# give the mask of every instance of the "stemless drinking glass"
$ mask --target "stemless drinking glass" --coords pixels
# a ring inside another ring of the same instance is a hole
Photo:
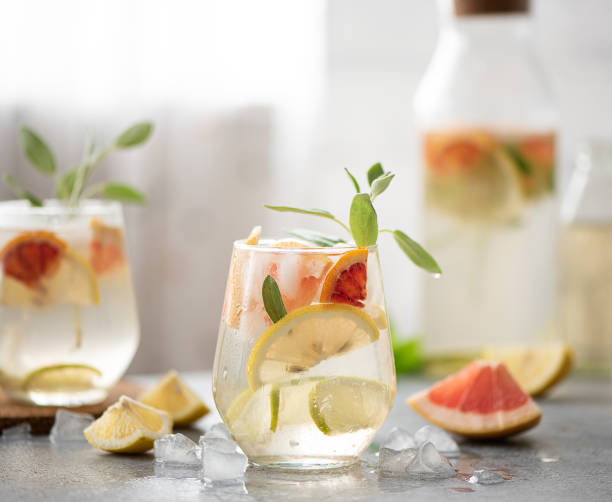
[[[108,389],[118,381],[133,358],[139,339],[139,325],[129,266],[124,245],[124,226],[121,206],[116,203],[93,201],[82,202],[78,208],[69,208],[54,201],[47,201],[43,207],[32,207],[25,201],[0,202],[0,384],[11,398],[40,405],[73,406],[100,402],[106,397]]]
[[[255,465],[295,469],[316,469],[342,466],[356,462],[372,440],[388,414],[395,396],[395,373],[377,247],[310,247],[289,241],[263,241],[258,245],[250,245],[238,240],[234,245],[213,371],[213,393],[216,405],[233,437]],[[269,275],[275,279],[286,312],[264,304],[263,283]]]

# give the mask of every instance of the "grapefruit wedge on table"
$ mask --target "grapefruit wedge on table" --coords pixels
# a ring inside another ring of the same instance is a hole
[[[408,404],[418,413],[432,423],[452,432],[469,437],[482,438],[504,437],[524,431],[537,425],[541,418],[541,411],[535,403],[517,384],[503,363],[476,360],[458,372],[437,383],[430,388],[416,394],[408,399]]]

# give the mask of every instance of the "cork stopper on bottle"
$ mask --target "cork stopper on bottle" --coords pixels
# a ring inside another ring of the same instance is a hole
[[[454,12],[456,16],[462,16],[486,14],[499,14],[524,13],[528,11],[529,7],[529,0],[454,0]]]

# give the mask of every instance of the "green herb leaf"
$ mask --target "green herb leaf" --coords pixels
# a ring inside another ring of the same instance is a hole
[[[111,182],[104,185],[100,192],[103,197],[110,199],[128,203],[133,203],[142,204],[146,202],[146,196],[140,191],[127,185],[118,183]]]
[[[53,175],[56,170],[56,165],[54,156],[51,150],[41,138],[29,128],[23,126],[20,130],[20,140],[22,149],[25,156],[31,164],[44,174]]]
[[[376,179],[384,174],[384,170],[381,164],[382,163],[377,163],[373,165],[372,165],[367,172],[367,177],[369,186],[371,187],[375,179]]]
[[[522,173],[527,175],[531,175],[534,171],[531,165],[516,146],[513,145],[509,145],[506,147],[506,151],[514,163],[518,170]]]
[[[13,192],[17,197],[25,199],[29,201],[32,206],[37,207],[41,207],[44,205],[40,199],[30,192],[21,187],[17,181],[8,173],[4,175],[3,180],[5,183]]]
[[[400,230],[393,231],[393,236],[399,247],[414,264],[430,273],[438,275],[442,273],[441,269],[435,260],[423,247]]]
[[[392,173],[388,172],[374,180],[371,187],[370,197],[372,201],[373,200],[387,189],[395,175]]]
[[[319,209],[302,209],[293,207],[283,206],[278,206],[264,205],[266,208],[280,212],[291,212],[295,213],[313,215],[323,217],[329,219],[336,219],[333,215],[327,211]]]
[[[310,230],[302,229],[292,229],[287,231],[288,234],[303,240],[313,243],[318,246],[325,247],[331,247],[337,244],[347,242],[343,239],[331,236],[318,232]]]
[[[153,128],[153,124],[149,122],[141,122],[130,127],[117,137],[114,143],[115,147],[120,149],[129,148],[142,144],[148,139],[152,132]]]
[[[361,193],[354,196],[350,210],[349,223],[352,235],[355,242],[358,246],[370,246],[376,243],[378,235],[378,228],[377,215],[373,206],[369,194]]]
[[[349,168],[344,168],[345,171],[353,183],[354,186],[357,193],[360,193],[361,191],[360,187],[356,179],[350,172],[348,169]]]
[[[72,168],[61,175],[56,184],[55,191],[56,197],[62,200],[68,200],[72,193],[76,179],[78,168]]]
[[[264,306],[271,320],[275,323],[287,315],[286,311],[279,288],[275,280],[271,275],[267,275],[262,285],[262,294]]]

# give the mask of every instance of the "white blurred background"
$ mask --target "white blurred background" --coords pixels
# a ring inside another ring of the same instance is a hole
[[[436,2],[418,0],[31,0],[0,1],[0,168],[39,192],[51,189],[37,172],[27,166],[18,149],[17,130],[22,123],[33,127],[53,146],[62,167],[79,158],[87,132],[93,132],[101,143],[137,119],[155,120],[155,135],[145,148],[112,156],[98,169],[104,177],[127,181],[143,189],[150,199],[146,208],[127,208],[128,241],[142,324],[142,343],[130,370],[136,372],[205,369],[212,365],[232,241],[247,235],[251,227],[261,223],[267,236],[281,235],[283,228],[301,226],[336,231],[325,222],[265,211],[264,202],[325,208],[345,218],[352,191],[342,168],[361,174],[377,160],[399,175],[377,205],[385,226],[396,226],[418,236],[420,184],[411,99],[436,42],[437,28]],[[563,179],[568,173],[578,141],[590,137],[612,137],[612,2],[606,0],[532,0],[539,51],[553,81],[561,112],[560,168]],[[418,282],[425,279],[383,236],[381,240],[385,286],[392,318],[405,336],[418,330]],[[0,186],[0,199],[11,198],[7,190]]]

